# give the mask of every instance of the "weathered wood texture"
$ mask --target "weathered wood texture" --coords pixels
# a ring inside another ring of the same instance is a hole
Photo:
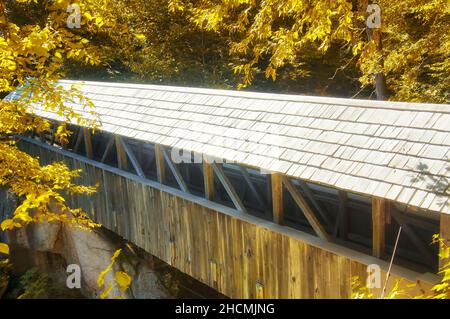
[[[345,253],[339,252],[337,246],[332,244],[326,249],[318,245],[301,239],[303,233],[246,215],[243,218],[214,210],[183,198],[78,160],[45,149],[36,145],[26,143],[26,150],[30,153],[40,156],[41,160],[64,160],[70,167],[82,169],[84,173],[79,182],[90,184],[100,183],[100,187],[95,195],[91,197],[77,196],[68,200],[72,205],[82,207],[93,215],[98,222],[176,268],[228,296],[234,298],[349,298],[351,294],[351,278],[358,275],[365,282],[367,265],[376,262],[375,258],[367,255],[367,261],[361,263],[362,254],[356,253],[349,257],[348,249],[343,249]],[[417,279],[418,274],[402,269],[409,277],[401,283],[406,285]],[[418,280],[419,286],[411,289],[428,289],[430,284],[424,281]],[[389,282],[393,285],[398,275],[394,272]]]
[[[202,166],[203,172],[204,182],[205,194],[205,198],[209,200],[214,200],[215,191],[214,186],[214,172],[211,164],[204,162]]]
[[[273,212],[273,216],[274,222],[281,225],[284,224],[284,214],[283,207],[284,209],[283,200],[283,191],[282,176],[281,174],[273,173],[271,176],[272,201],[273,209],[272,207]]]
[[[386,200],[377,198],[372,198],[372,227],[373,231],[372,238],[372,251],[374,256],[378,258],[383,258],[385,249],[385,241],[386,209]]]
[[[127,170],[128,168],[128,161],[125,149],[122,143],[122,138],[119,136],[115,136],[115,142],[117,154],[118,161],[118,165],[120,169]]]
[[[91,135],[91,131],[87,128],[83,127],[82,130],[83,130],[83,134],[85,145],[85,151],[88,158],[92,159],[93,157],[93,148]]]

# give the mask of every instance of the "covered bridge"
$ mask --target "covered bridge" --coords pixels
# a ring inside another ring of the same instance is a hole
[[[95,82],[60,81],[61,86],[82,85],[81,90],[94,104],[102,126],[93,134],[89,129],[72,124],[71,128],[75,133],[69,145],[57,145],[52,135],[20,137],[20,147],[44,161],[63,160],[71,167],[84,169],[82,184],[101,184],[97,194],[88,198],[71,198],[72,204],[82,206],[100,223],[159,258],[230,297],[268,297],[337,298],[350,296],[352,276],[365,278],[367,265],[378,264],[384,273],[387,269],[399,227],[403,229],[394,261],[393,278],[405,278],[405,283],[418,281],[418,289],[426,289],[436,280],[439,261],[437,246],[430,245],[433,234],[440,233],[445,240],[450,238],[449,180],[450,176],[450,105],[386,102],[149,85]],[[62,120],[57,114],[40,106],[36,114],[56,122]],[[8,98],[18,98],[20,93],[11,93]]]

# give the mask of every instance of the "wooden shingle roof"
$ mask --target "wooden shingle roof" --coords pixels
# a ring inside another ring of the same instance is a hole
[[[163,86],[96,82],[83,82],[82,90],[94,103],[104,131],[150,142],[192,151],[244,164],[345,190],[387,199],[431,211],[449,213],[448,188],[450,177],[450,105],[403,103],[328,98]],[[40,108],[38,115],[58,120],[58,115]],[[64,87],[80,82],[72,81],[60,81]]]

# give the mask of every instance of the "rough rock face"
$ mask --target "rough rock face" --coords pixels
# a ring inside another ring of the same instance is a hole
[[[118,247],[117,242],[113,241],[104,230],[88,231],[65,225],[59,222],[52,223],[32,224],[24,228],[15,231],[9,236],[13,255],[15,246],[24,255],[23,249],[28,250],[34,257],[33,263],[39,267],[44,269],[63,283],[70,274],[65,271],[68,264],[76,264],[80,266],[81,272],[81,293],[90,298],[98,298],[102,292],[104,288],[98,288],[97,279],[100,273],[105,270],[110,262],[111,257]],[[160,282],[156,273],[144,259],[139,257],[130,250],[123,250],[112,271],[126,271],[132,278],[132,284],[125,294],[125,298],[171,298]],[[55,262],[55,258],[42,260],[49,253],[62,256],[63,262]],[[109,295],[110,299],[121,295],[119,289],[113,289]],[[105,278],[105,285],[114,277],[111,271]],[[42,252],[37,254],[31,252]]]
[[[42,225],[38,225],[30,224],[28,227],[21,231],[16,232],[16,237],[17,243],[23,247],[43,252],[53,252],[54,248],[57,243],[59,233],[61,229],[61,223],[43,223]]]

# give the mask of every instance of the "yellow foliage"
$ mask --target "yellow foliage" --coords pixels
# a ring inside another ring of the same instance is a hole
[[[0,243],[0,254],[9,255],[9,247],[8,245],[4,243]]]
[[[0,222],[3,231],[21,227],[31,222],[54,221],[63,221],[82,228],[90,229],[98,226],[82,210],[68,207],[62,194],[81,194],[90,195],[95,191],[95,187],[80,186],[73,182],[80,172],[71,170],[62,163],[41,166],[38,160],[21,151],[16,145],[17,136],[28,132],[43,133],[50,129],[50,123],[46,120],[35,116],[35,106],[38,104],[57,113],[63,120],[56,130],[56,140],[62,143],[66,143],[70,134],[64,121],[95,128],[99,125],[92,103],[82,95],[77,87],[73,86],[68,90],[56,84],[58,79],[64,75],[62,69],[67,60],[92,65],[99,65],[106,57],[101,49],[95,46],[89,39],[94,36],[107,34],[116,41],[123,43],[124,50],[130,50],[132,43],[138,41],[125,24],[118,20],[113,7],[115,0],[81,0],[76,2],[80,9],[82,31],[68,27],[67,22],[72,12],[66,9],[74,2],[70,0],[43,1],[39,7],[43,16],[36,20],[30,19],[18,22],[12,10],[15,5],[12,1],[0,1],[0,94],[12,91],[22,92],[12,99],[0,101],[0,186],[7,188],[19,197],[19,205],[10,219]],[[74,102],[83,106],[84,110],[93,116],[89,119],[83,118],[72,106]],[[27,6],[35,10],[37,1],[20,0],[21,6],[26,10]]]
[[[351,284],[352,290],[351,298],[354,299],[370,299],[374,298],[373,294],[367,286],[368,285],[363,285],[360,278],[356,276],[351,278]]]
[[[393,299],[401,297],[405,298],[424,299],[448,299],[450,296],[450,260],[442,266],[439,272],[442,277],[441,282],[432,287],[432,293],[428,295],[409,296],[405,291],[400,289],[400,281],[396,280],[394,287],[386,293],[385,298],[388,299]],[[361,281],[359,277],[353,277],[351,285],[352,287],[352,293],[351,298],[356,299],[370,299],[377,298],[380,296],[374,296],[370,288],[365,285],[361,284]],[[445,253],[439,256],[444,259],[449,257],[448,252],[449,246],[445,244],[445,242],[438,233],[432,236],[432,244],[440,244],[440,251],[445,251]],[[414,283],[407,286],[410,288],[412,288],[418,284]]]
[[[112,280],[111,282],[109,282],[104,291],[101,293],[100,298],[102,299],[106,299],[114,287],[113,284]]]
[[[136,34],[135,37],[140,40],[145,40],[146,38],[144,34]]]
[[[120,271],[115,274],[115,279],[118,284],[121,291],[124,291],[128,289],[131,283],[131,278],[126,272]]]
[[[131,284],[132,279],[127,273],[122,271],[115,272],[115,274],[113,279],[109,281],[100,296],[101,299],[104,299],[108,297],[114,287],[118,286],[119,289],[122,293],[128,289]],[[113,267],[122,250],[116,250],[111,258],[110,263],[99,275],[97,279],[97,284],[99,288],[103,287],[105,283],[105,276],[113,270]],[[118,298],[124,298],[124,295],[122,295]]]
[[[376,47],[374,41],[367,36],[367,27],[365,23],[367,1],[335,0],[315,0],[309,1],[285,0],[249,1],[245,0],[215,1],[169,0],[169,9],[174,12],[179,7],[189,12],[192,22],[199,28],[229,35],[232,40],[230,53],[239,58],[240,64],[234,67],[234,71],[242,76],[240,88],[252,84],[253,74],[260,66],[264,65],[266,78],[276,79],[276,70],[289,65],[299,69],[298,59],[315,51],[320,54],[325,54],[332,45],[339,46],[346,52],[352,52],[362,73],[360,78],[361,86],[374,85],[376,74],[384,73],[389,87],[393,93],[392,99],[407,101],[448,103],[450,99],[450,57],[448,53],[450,49],[450,7],[447,0],[405,0],[393,2],[389,0],[377,1],[381,8],[381,19],[382,49]],[[343,61],[344,68],[348,62]]]

